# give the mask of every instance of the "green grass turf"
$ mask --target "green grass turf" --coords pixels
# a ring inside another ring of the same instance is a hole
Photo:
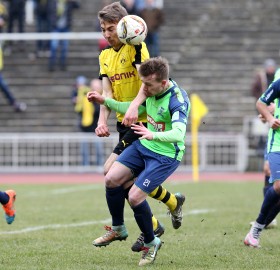
[[[133,218],[133,214],[130,208],[126,205],[125,214],[129,236],[127,240],[121,242],[117,241],[104,248],[96,248],[92,246],[92,240],[104,234],[103,225],[110,225],[110,218],[105,200],[103,184],[70,184],[41,185],[3,185],[2,189],[14,188],[17,192],[17,198],[16,205],[17,213],[15,222],[11,225],[5,224],[4,217],[0,221],[0,236],[1,240],[0,255],[0,269],[7,270],[30,270],[37,269],[68,270],[109,269],[124,270],[139,269],[138,264],[140,257],[140,253],[134,253],[129,249],[139,234],[139,230]],[[164,243],[154,264],[145,268],[165,270],[177,269],[279,269],[278,257],[280,246],[280,239],[279,228],[264,231],[261,242],[262,248],[258,249],[244,247],[243,240],[249,229],[249,222],[256,218],[262,201],[262,183],[243,182],[235,183],[183,183],[175,184],[169,183],[165,185],[172,192],[180,191],[188,196],[184,210],[185,215],[182,227],[177,230],[173,230],[170,219],[166,214],[166,206],[152,199],[148,199],[154,213],[166,227],[165,234],[161,237]]]

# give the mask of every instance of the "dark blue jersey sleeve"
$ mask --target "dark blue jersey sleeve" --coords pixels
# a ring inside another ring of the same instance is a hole
[[[189,99],[186,92],[182,89],[176,88],[174,92],[172,94],[171,99],[170,97],[169,109],[172,116],[172,123],[177,122],[181,122],[185,124],[187,124],[187,122],[189,111],[190,104]],[[178,100],[178,97],[180,94],[181,100]]]
[[[280,79],[278,79],[278,80],[271,84],[269,87],[262,95],[259,99],[261,101],[268,105],[273,102],[274,102],[275,99],[280,98]]]

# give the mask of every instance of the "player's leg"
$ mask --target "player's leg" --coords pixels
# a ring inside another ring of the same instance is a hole
[[[150,197],[160,201],[164,203],[168,207],[170,215],[171,215],[172,223],[174,229],[178,229],[181,226],[182,222],[182,207],[185,201],[185,197],[183,194],[179,193],[175,193],[175,194],[171,193],[162,186],[161,185],[158,187],[149,194]]]
[[[144,240],[144,245],[142,249],[143,254],[142,255],[139,264],[141,266],[153,263],[156,258],[157,253],[160,248],[162,244],[161,239],[154,235],[152,221],[152,215],[151,210],[148,203],[146,199],[143,201],[141,197],[145,198],[147,195],[140,189],[134,185],[133,186],[130,193],[129,199],[131,207],[134,212],[134,216],[139,228],[143,234]],[[140,199],[140,204],[138,200],[138,199]],[[139,198],[139,193],[141,195]]]
[[[266,193],[261,208],[259,215],[254,224],[251,228],[249,232],[246,236],[244,242],[245,245],[255,247],[259,247],[260,235],[265,226],[267,217],[268,217],[269,213],[273,207],[277,204],[280,199],[280,162],[279,164],[280,157],[280,153],[274,152],[276,153],[269,153],[268,157],[271,173],[271,179],[273,183],[273,187],[269,188]]]
[[[161,224],[157,218],[152,214],[152,221],[154,233],[157,237],[159,237],[163,234],[164,234],[165,229],[163,225],[164,224]],[[142,249],[144,242],[144,238],[142,232],[137,239],[131,247],[132,251],[136,252],[140,252]],[[114,162],[116,161],[119,155],[115,153],[112,153],[106,161],[104,167],[104,174],[106,175]],[[128,201],[128,194],[133,183],[127,183],[123,186],[124,190],[125,197]],[[119,146],[117,146],[114,151],[117,152],[119,151]]]
[[[170,212],[172,220],[173,228],[177,229],[181,226],[182,218],[182,206],[185,200],[185,196],[180,193],[178,193],[174,194],[170,192],[165,188],[161,186],[159,186],[149,194],[149,196],[155,199],[164,203],[168,208]],[[120,140],[120,144],[116,147],[120,148],[115,153],[119,152],[118,153],[120,154],[126,147],[130,145],[139,138],[139,135],[135,134],[134,131],[129,128],[125,127],[122,126],[124,125],[118,125],[118,132],[125,130]]]
[[[114,153],[111,153],[107,160],[105,161],[104,168],[104,173],[105,177],[106,175],[109,171],[115,161],[117,160],[118,154]]]
[[[0,191],[0,203],[1,203],[5,213],[5,218],[7,223],[10,224],[14,221],[15,217],[15,212],[14,203],[16,199],[16,192],[13,190],[8,190],[4,192]]]
[[[155,259],[156,254],[161,245],[160,239],[155,236],[151,229],[151,219],[149,215],[148,203],[145,199],[147,195],[159,185],[161,185],[176,169],[179,165],[179,161],[175,159],[164,157],[164,161],[162,163],[163,157],[142,146],[140,142],[136,141],[133,145],[141,154],[141,158],[143,159],[145,170],[138,170],[142,167],[138,167],[125,158],[125,156],[120,156],[119,161],[133,170],[135,176],[138,176],[135,181],[135,182],[130,191],[129,196],[129,201],[134,213],[135,218],[139,227],[143,234],[144,238],[144,244],[142,257],[139,264],[140,266],[152,263]]]
[[[265,228],[269,228],[267,229],[273,228],[277,226],[277,222],[276,217],[280,211],[280,200],[279,200],[274,207],[270,208],[272,209],[270,210],[265,222]]]
[[[130,127],[126,127],[119,122],[117,124],[117,130],[119,134],[119,142],[106,162],[104,168],[105,174],[109,169],[113,163],[123,151],[135,141],[138,140],[139,136],[133,132]],[[154,232],[156,236],[160,237],[164,232],[164,227],[154,215],[152,213],[152,220]],[[131,249],[135,252],[140,252],[143,245],[143,236],[141,233],[140,235],[134,244],[133,244]],[[124,187],[125,191],[126,199],[128,199],[128,194],[132,185],[125,184]]]
[[[123,186],[124,183],[126,183],[132,179],[132,173],[130,169],[123,165],[118,162],[115,162],[105,177],[106,193],[106,197],[107,203],[112,219],[112,227],[105,226],[106,233],[102,236],[98,238],[93,241],[93,245],[99,247],[108,245],[112,242],[118,240],[122,241],[127,239],[128,235],[124,222],[125,192]]]
[[[263,168],[264,174],[264,180],[263,195],[265,196],[266,191],[273,185],[269,183],[270,176],[270,172],[269,163],[267,158],[266,156],[268,155],[265,155]]]
[[[274,228],[276,225],[277,227],[277,222],[276,217],[280,211],[280,200],[270,211],[268,215],[266,220],[266,224],[265,228]],[[270,176],[270,172],[269,163],[267,157],[267,155],[265,155],[264,168],[263,168],[265,176],[265,182],[263,192],[264,190],[264,197],[266,192],[272,185],[273,184],[269,183]]]

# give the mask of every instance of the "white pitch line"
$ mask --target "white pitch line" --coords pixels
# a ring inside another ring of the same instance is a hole
[[[95,190],[103,188],[105,189],[104,186],[94,185],[88,185],[84,186],[85,185],[81,186],[76,186],[65,188],[55,189],[50,192],[52,194],[56,194],[54,195],[61,194],[65,194],[80,191]]]
[[[75,227],[80,227],[93,225],[98,224],[105,224],[111,222],[111,218],[107,219],[95,221],[87,221],[78,223],[62,224],[53,224],[38,226],[24,228],[20,230],[0,232],[0,235],[17,234],[29,233],[30,232],[39,231],[49,229],[57,229]],[[216,210],[212,209],[195,209],[197,210],[192,210],[186,213],[184,213],[185,216],[190,215],[194,215],[213,212]],[[166,217],[166,215],[161,214],[163,215],[156,215],[159,217]],[[135,220],[132,218],[126,218],[126,220]]]
[[[42,195],[42,194],[55,195],[59,195],[63,194],[72,193],[79,191],[80,191],[99,190],[103,188],[104,190],[104,186],[98,185],[83,185],[79,186],[75,186],[64,188],[60,188],[54,189],[46,193],[44,190],[43,192],[37,191],[32,191],[25,193],[25,196],[31,197],[41,197]]]

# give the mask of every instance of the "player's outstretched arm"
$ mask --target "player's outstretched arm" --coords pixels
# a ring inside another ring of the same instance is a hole
[[[146,99],[147,98],[143,90],[144,87],[143,84],[142,85],[137,96],[135,98],[131,103],[131,104],[127,110],[123,119],[122,124],[124,124],[126,126],[130,126],[138,121],[138,109],[139,107]]]
[[[132,102],[120,102],[113,99],[107,98],[106,97],[104,104],[106,106],[110,109],[114,111],[118,112],[122,114],[125,114],[129,107],[131,103]],[[137,114],[142,114],[147,109],[143,106],[140,106],[137,112]]]

